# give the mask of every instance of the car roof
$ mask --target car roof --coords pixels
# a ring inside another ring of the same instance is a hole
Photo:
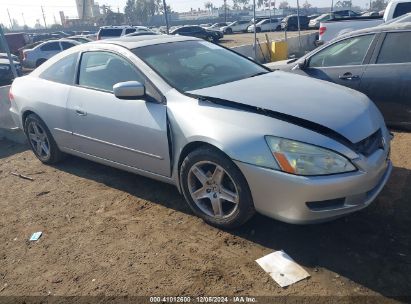
[[[370,33],[374,33],[391,31],[402,30],[411,30],[411,22],[405,22],[403,23],[395,23],[384,25],[384,24],[369,28],[359,30],[347,33],[343,35],[336,37],[339,39],[343,37],[348,37],[353,36]]]
[[[130,49],[151,45],[161,44],[174,42],[189,41],[196,40],[201,41],[203,40],[198,38],[192,37],[183,36],[163,35],[146,35],[144,36],[135,36],[127,37],[125,36],[117,38],[112,39],[100,40],[88,43],[88,45],[105,44],[113,44],[125,47],[125,48]]]

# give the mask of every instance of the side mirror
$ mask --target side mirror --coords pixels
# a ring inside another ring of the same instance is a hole
[[[297,65],[300,70],[303,70],[307,68],[308,62],[306,58],[303,58],[305,59],[299,60],[297,61]]]
[[[137,81],[128,81],[126,82],[122,82],[118,83],[113,86],[113,91],[115,96],[120,99],[136,99],[141,98],[145,96],[145,87],[144,85]]]

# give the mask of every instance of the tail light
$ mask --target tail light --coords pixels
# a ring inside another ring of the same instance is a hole
[[[319,28],[319,34],[320,36],[324,34],[325,33],[327,28],[324,26],[323,26]]]
[[[10,87],[8,95],[9,98],[9,102],[11,106],[11,102],[14,101],[14,95],[13,95],[11,87]]]
[[[26,60],[27,56],[27,52],[25,51],[23,51],[22,61],[23,59],[23,61]]]

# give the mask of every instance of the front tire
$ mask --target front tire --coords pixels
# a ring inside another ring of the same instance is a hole
[[[35,114],[29,114],[25,120],[24,125],[24,131],[27,137],[30,146],[33,152],[38,159],[42,162],[46,164],[52,164],[57,162],[63,159],[65,155],[59,150],[56,143],[49,130],[43,121]]]
[[[188,154],[181,165],[180,172],[180,181],[183,194],[187,202],[194,213],[210,225],[222,228],[234,228],[240,226],[250,219],[255,212],[251,194],[247,182],[241,172],[232,161],[232,160],[220,151],[211,147],[203,147]]]

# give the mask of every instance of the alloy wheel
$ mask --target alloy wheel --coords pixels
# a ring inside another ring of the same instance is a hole
[[[233,214],[238,209],[239,201],[239,193],[236,185],[230,175],[219,165],[210,161],[201,161],[193,165],[190,169],[188,175],[189,191],[192,199],[199,209],[207,215],[216,218],[226,218]]]
[[[27,130],[29,139],[34,151],[35,151],[38,157],[42,159],[48,159],[50,156],[50,144],[46,133],[44,129],[38,124],[34,121],[31,121],[28,126]]]

